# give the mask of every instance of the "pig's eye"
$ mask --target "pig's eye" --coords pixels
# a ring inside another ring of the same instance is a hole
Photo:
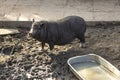
[[[37,30],[41,29],[41,27],[37,25],[34,25],[34,29],[39,29]]]
[[[39,26],[35,25],[34,24],[34,28],[37,28]]]
[[[36,27],[37,27],[37,25],[33,25]]]

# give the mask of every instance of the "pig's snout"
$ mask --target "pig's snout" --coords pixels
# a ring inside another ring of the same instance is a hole
[[[33,30],[31,29],[28,34],[30,36],[32,36]]]
[[[32,32],[31,30],[28,34],[28,36],[32,36]]]
[[[28,36],[32,36],[32,33],[28,33]]]

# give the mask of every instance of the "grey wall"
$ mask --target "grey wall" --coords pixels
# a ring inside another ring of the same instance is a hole
[[[77,15],[82,17],[87,21],[120,21],[120,0],[0,0],[0,20],[3,21],[31,21],[33,17],[34,18],[37,20],[43,19],[50,20],[62,18],[62,17],[70,15]]]

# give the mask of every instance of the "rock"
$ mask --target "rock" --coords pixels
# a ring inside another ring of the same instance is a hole
[[[24,55],[24,57],[28,59],[32,56],[30,54],[28,54]]]
[[[2,37],[0,37],[0,42],[4,42],[4,38]]]
[[[46,78],[46,80],[54,80],[51,78]]]
[[[23,55],[18,55],[17,57],[17,61],[22,61],[23,57]]]
[[[4,64],[0,64],[0,68],[3,67],[7,66]]]
[[[3,53],[6,54],[10,54],[12,50],[13,47],[11,46],[7,46],[3,48]]]
[[[7,41],[12,42],[12,38],[9,34],[8,37],[7,35],[4,41]]]
[[[32,45],[31,44],[27,44],[26,47],[26,49],[28,49],[32,48]]]
[[[15,46],[15,51],[17,52],[21,52],[21,49],[23,49],[23,46],[21,45],[17,45],[19,46]]]
[[[23,66],[26,71],[29,70],[30,70],[33,65],[34,64],[25,64],[27,65],[23,65]]]
[[[12,66],[13,62],[12,64],[12,60],[8,59],[10,60],[6,60],[6,62],[8,66]]]
[[[28,79],[33,77],[30,73],[26,73],[26,75]]]

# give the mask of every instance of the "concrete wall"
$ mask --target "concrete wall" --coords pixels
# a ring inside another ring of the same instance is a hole
[[[57,19],[70,15],[77,15],[82,17],[87,21],[120,21],[120,0],[0,0],[0,20],[3,21],[31,21],[33,17],[34,18],[37,20],[43,19],[50,20]]]

